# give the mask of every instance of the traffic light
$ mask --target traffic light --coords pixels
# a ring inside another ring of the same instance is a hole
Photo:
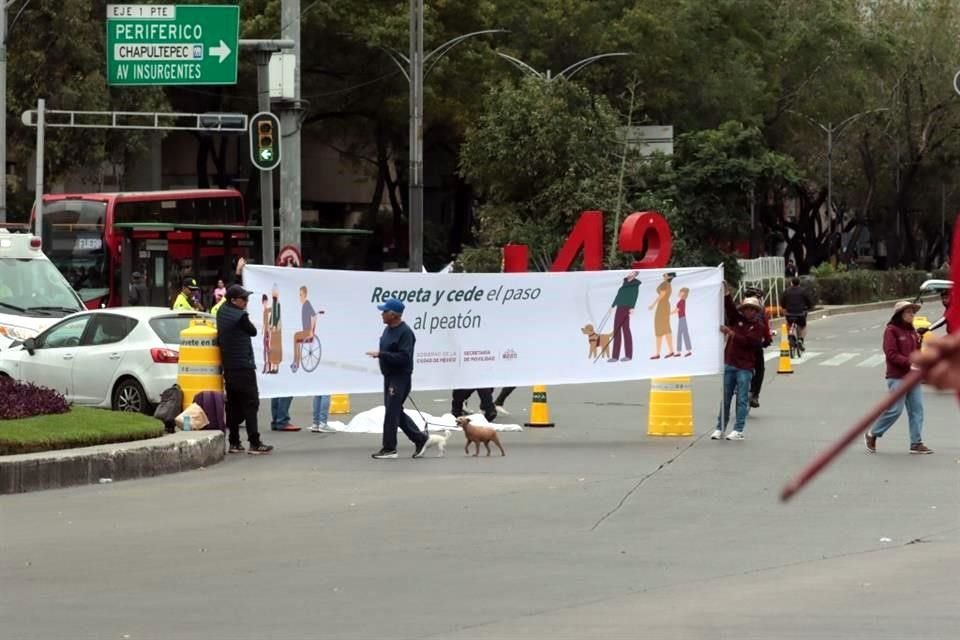
[[[279,118],[270,112],[259,112],[251,119],[249,132],[251,160],[252,164],[261,170],[268,171],[275,169],[279,165],[281,158],[281,146],[280,142],[281,134]]]

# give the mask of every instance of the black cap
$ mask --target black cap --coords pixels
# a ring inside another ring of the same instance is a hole
[[[189,277],[184,279],[183,283],[183,287],[185,287],[191,290],[195,290],[199,289],[198,283],[195,278]]]
[[[246,291],[241,285],[235,284],[230,286],[227,290],[225,295],[228,300],[239,299],[237,298],[248,299],[252,292]]]

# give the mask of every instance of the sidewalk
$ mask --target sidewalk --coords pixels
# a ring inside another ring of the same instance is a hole
[[[223,460],[225,454],[224,435],[219,431],[190,431],[146,440],[97,446],[0,457],[0,494],[20,493],[86,484],[102,483],[167,474],[210,466]]]

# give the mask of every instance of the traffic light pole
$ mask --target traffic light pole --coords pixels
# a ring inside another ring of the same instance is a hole
[[[300,50],[301,34],[301,0],[281,0],[281,38],[292,41],[295,64],[294,77],[294,96],[292,102],[285,104],[280,110],[282,144],[287,161],[280,164],[280,187],[281,191],[280,214],[280,246],[294,246],[297,250],[301,250],[301,228],[302,220],[301,201],[301,117],[302,113],[301,96]]]
[[[274,205],[273,180],[273,171],[260,170],[260,192],[262,235],[262,263],[269,266],[275,263]],[[265,112],[270,112],[269,77],[269,62],[272,54],[268,51],[258,50],[256,54],[258,94],[258,111]]]

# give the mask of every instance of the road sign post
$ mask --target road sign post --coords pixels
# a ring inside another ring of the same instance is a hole
[[[159,85],[216,85],[237,84],[237,53],[239,38],[239,5],[119,5],[109,4],[107,8],[107,78],[110,85],[130,86]]]

